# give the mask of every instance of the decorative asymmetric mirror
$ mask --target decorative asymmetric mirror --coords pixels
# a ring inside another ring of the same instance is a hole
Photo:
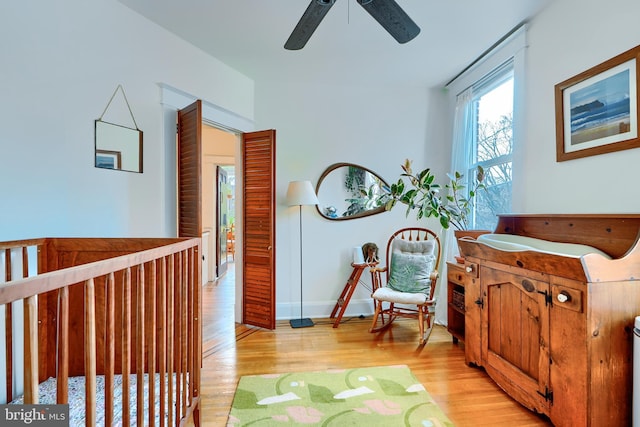
[[[122,86],[118,85],[100,118],[95,121],[95,167],[100,168],[142,173],[143,169],[143,132],[138,128]],[[121,117],[127,110],[135,128],[102,120],[111,103],[119,90],[121,91],[127,108],[122,108],[120,112]]]
[[[389,186],[382,178],[372,171],[359,165],[348,163],[337,163],[328,167],[321,176],[316,187],[319,203],[316,207],[322,217],[332,220],[345,220],[359,218],[384,212],[386,200],[383,188]]]

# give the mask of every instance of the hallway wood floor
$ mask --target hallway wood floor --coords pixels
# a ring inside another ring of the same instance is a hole
[[[211,282],[203,287],[203,339],[202,400],[202,425],[209,427],[225,426],[239,376],[257,374],[399,364],[406,364],[456,426],[551,426],[548,420],[529,411],[513,400],[491,381],[482,369],[467,366],[464,362],[464,343],[454,344],[445,327],[436,326],[426,346],[418,347],[417,325],[411,320],[398,320],[388,331],[378,334],[369,334],[368,329],[371,318],[344,318],[339,328],[334,329],[329,319],[317,319],[314,328],[291,329],[287,321],[278,322],[276,331],[250,328],[235,324],[233,309],[235,274],[231,263],[229,272],[216,282]]]

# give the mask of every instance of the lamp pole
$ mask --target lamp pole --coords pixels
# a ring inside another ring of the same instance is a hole
[[[309,318],[303,318],[303,249],[302,251],[303,246],[302,211],[302,205],[298,205],[299,209],[299,242],[300,264],[300,318],[290,320],[290,324],[292,328],[296,328],[309,327],[314,326],[314,322]]]
[[[290,319],[290,324],[292,328],[301,328],[314,326],[314,322],[309,318],[303,318],[303,236],[302,213],[302,206],[318,204],[318,199],[309,181],[294,181],[289,183],[289,187],[287,191],[287,199],[289,206],[298,206],[299,210],[299,244],[300,266],[300,319]]]

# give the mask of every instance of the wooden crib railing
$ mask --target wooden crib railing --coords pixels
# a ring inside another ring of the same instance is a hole
[[[57,403],[68,403],[68,376],[84,375],[86,383],[85,409],[86,425],[95,426],[96,410],[96,375],[105,375],[105,425],[111,425],[114,418],[114,375],[122,374],[122,425],[130,425],[129,390],[129,374],[137,375],[136,425],[155,425],[158,414],[161,426],[182,425],[189,419],[199,426],[201,347],[201,282],[200,239],[145,239],[45,238],[0,243],[0,267],[4,266],[4,283],[0,285],[0,304],[5,305],[5,356],[7,367],[6,386],[7,402],[13,398],[14,359],[17,355],[12,354],[12,330],[17,321],[12,314],[12,303],[23,300],[24,362],[24,403],[38,403],[38,383],[50,377],[57,378]],[[37,275],[29,277],[34,261],[29,254],[37,251]],[[144,395],[144,373],[148,374],[148,396]],[[159,394],[155,395],[155,373],[159,375]],[[146,408],[148,419],[143,419]]]

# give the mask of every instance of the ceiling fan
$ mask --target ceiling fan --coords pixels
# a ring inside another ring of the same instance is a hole
[[[400,43],[405,43],[416,37],[419,33],[420,29],[415,23],[394,0],[355,0],[392,36]],[[335,2],[337,0],[312,0],[283,47],[289,50],[298,50],[303,48],[311,36]]]

